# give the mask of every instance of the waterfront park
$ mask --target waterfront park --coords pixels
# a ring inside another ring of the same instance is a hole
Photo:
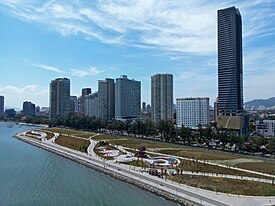
[[[189,190],[194,190],[200,193],[206,192],[218,195],[222,200],[223,194],[230,202],[230,198],[254,198],[261,201],[267,200],[274,201],[275,191],[275,162],[251,156],[216,151],[200,148],[196,148],[180,145],[128,136],[115,135],[104,133],[97,133],[61,128],[44,128],[32,130],[19,134],[25,138],[38,143],[65,148],[67,152],[86,155],[89,157],[93,157],[102,162],[105,166],[113,164],[118,168],[123,168],[143,175],[139,179],[150,177],[157,178],[165,183],[168,182],[177,186],[185,187]]]

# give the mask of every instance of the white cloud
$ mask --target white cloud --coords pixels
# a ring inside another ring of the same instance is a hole
[[[59,73],[64,73],[64,71],[56,67],[43,64],[32,64],[32,66],[43,69],[45,70],[54,72]]]
[[[242,1],[230,0],[226,1],[194,0],[190,1],[174,0],[165,1],[161,0],[99,0],[90,2],[78,0],[70,0],[63,1],[55,0],[47,1],[43,3],[35,1],[25,0],[2,0],[0,4],[2,4],[14,15],[26,21],[42,23],[59,32],[63,35],[82,35],[88,39],[97,39],[102,42],[109,44],[123,44],[142,48],[146,48],[165,51],[174,51],[199,55],[214,55],[216,50],[216,10],[222,8],[234,5],[240,8],[243,17],[245,38],[269,36],[275,34],[274,21],[274,12],[272,12],[274,1],[266,0]]]
[[[9,93],[17,95],[20,95],[28,92],[32,92],[37,91],[37,86],[35,85],[28,85],[21,88],[22,87],[18,87],[9,85],[1,88],[0,89],[0,93]]]
[[[87,69],[71,69],[72,75],[73,76],[83,77],[88,76],[94,76],[99,74],[103,72],[103,70],[99,70],[95,67],[91,67]]]
[[[20,87],[12,85],[8,85],[1,88],[0,89],[0,94],[5,96],[5,105],[8,106],[14,106],[20,108],[21,108],[24,101],[31,101],[37,105],[43,106],[47,106],[48,102],[48,88],[41,88],[36,85],[26,85],[22,87]]]
[[[274,10],[275,4],[274,0],[258,0],[244,1],[230,0],[226,1],[176,0],[97,0],[93,1],[77,0],[56,0],[42,1],[20,0],[2,0],[0,4],[13,15],[22,20],[41,24],[60,33],[65,36],[72,35],[78,35],[89,40],[95,39],[107,44],[116,44],[154,50],[150,56],[167,56],[178,69],[181,65],[184,72],[176,74],[175,82],[177,86],[176,97],[197,95],[212,96],[213,100],[217,93],[217,74],[213,71],[217,68],[216,61],[216,33],[217,9],[223,8],[234,5],[240,9],[243,21],[244,53],[245,95],[248,95],[247,99],[261,95],[265,96],[269,95],[273,88],[271,83],[265,83],[272,88],[268,90],[264,83],[267,81],[273,82],[275,64],[274,41],[265,47],[261,45],[261,40],[274,37],[275,33],[274,21],[275,17]],[[84,77],[90,75],[96,75],[104,71],[92,67],[88,69],[70,69],[72,76]],[[38,64],[41,68],[56,72],[62,72],[60,68]],[[210,70],[201,73],[202,68]],[[265,72],[267,76],[260,74]],[[171,73],[176,72],[171,69]],[[263,83],[258,84],[259,80]]]

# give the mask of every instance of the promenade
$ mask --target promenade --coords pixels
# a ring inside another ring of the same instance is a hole
[[[129,182],[156,193],[165,197],[170,197],[168,198],[179,202],[184,205],[203,205],[212,206],[216,205],[227,206],[231,205],[234,206],[245,206],[249,205],[254,206],[271,205],[275,205],[275,197],[259,197],[241,196],[221,193],[200,189],[170,181],[166,179],[162,179],[155,176],[152,176],[136,167],[117,163],[111,160],[107,161],[98,157],[94,152],[95,141],[90,138],[89,139],[91,143],[88,149],[88,154],[74,150],[55,144],[55,140],[59,135],[58,133],[54,133],[54,137],[50,140],[42,139],[42,141],[37,141],[31,138],[26,137],[24,132],[16,135],[16,138],[42,148],[58,154],[81,163],[92,166],[101,171],[114,176],[125,181]],[[233,176],[229,178],[234,178]]]

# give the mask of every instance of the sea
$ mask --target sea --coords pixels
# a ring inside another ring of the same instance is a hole
[[[34,126],[30,126],[22,125],[11,122],[0,122],[0,206],[87,206],[175,206],[177,204],[167,200],[127,183],[115,179],[109,176],[62,157],[13,138],[14,134],[34,128]]]

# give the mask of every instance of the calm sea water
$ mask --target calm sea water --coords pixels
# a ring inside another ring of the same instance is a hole
[[[151,206],[168,206],[176,205],[157,196],[125,183],[66,159],[18,140],[12,137],[17,132],[30,129],[30,127],[17,125],[12,123],[6,123],[0,122],[0,206],[29,206],[33,205],[38,206],[42,205],[71,206],[91,205],[96,206]]]

